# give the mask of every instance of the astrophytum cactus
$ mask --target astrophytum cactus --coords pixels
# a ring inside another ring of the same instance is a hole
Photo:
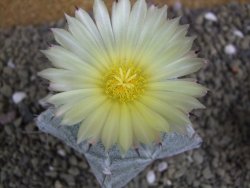
[[[196,57],[195,53],[190,51],[194,38],[186,36],[187,30],[187,25],[179,25],[179,19],[167,20],[167,7],[158,8],[153,5],[148,7],[145,0],[139,0],[131,7],[130,0],[121,0],[113,4],[111,17],[102,0],[95,0],[93,9],[94,21],[83,9],[77,9],[74,17],[66,16],[68,24],[68,31],[63,29],[51,29],[59,46],[53,46],[43,52],[55,67],[43,70],[39,75],[49,80],[51,90],[57,92],[46,100],[55,107],[40,115],[38,119],[38,125],[40,129],[56,136],[80,152],[84,153],[100,183],[104,186],[111,187],[120,187],[124,185],[147,165],[156,159],[173,155],[198,146],[201,141],[199,137],[194,134],[189,117],[190,110],[204,107],[196,98],[206,94],[206,89],[192,80],[182,77],[197,71],[203,66],[202,59]]]

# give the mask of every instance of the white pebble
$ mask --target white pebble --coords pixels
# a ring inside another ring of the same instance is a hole
[[[166,162],[162,162],[158,164],[158,171],[161,172],[165,171],[168,167],[168,164]]]
[[[60,156],[65,157],[66,155],[66,154],[65,150],[61,149],[60,148],[57,152]]]
[[[49,166],[49,170],[52,171],[54,171],[55,170],[53,166]]]
[[[231,55],[237,54],[236,53],[237,51],[235,46],[233,44],[230,44],[226,45],[226,46],[224,50],[226,54]]]
[[[20,103],[23,99],[27,97],[26,93],[24,92],[16,92],[12,95],[12,99],[15,104],[16,104]]]
[[[16,67],[15,64],[14,64],[12,59],[9,59],[7,63],[7,66],[13,69]]]
[[[166,185],[171,186],[172,184],[173,183],[169,180],[166,180]]]
[[[244,34],[239,30],[234,30],[233,33],[234,35],[240,38],[243,38],[244,36]]]
[[[205,19],[208,19],[206,20],[217,22],[217,20],[218,20],[216,15],[215,14],[211,12],[207,12],[205,15]]]
[[[153,172],[152,170],[148,172],[147,175],[147,181],[149,184],[153,184],[154,183],[156,179],[156,174],[155,176],[154,170]]]

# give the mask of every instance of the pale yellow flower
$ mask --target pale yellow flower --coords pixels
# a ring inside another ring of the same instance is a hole
[[[69,27],[69,31],[62,29],[53,29],[55,39],[61,45],[52,47],[44,52],[56,68],[50,68],[42,71],[39,75],[51,81],[50,89],[59,92],[47,100],[56,106],[56,115],[61,116],[63,125],[74,125],[80,123],[80,128],[77,136],[79,144],[82,140],[101,141],[107,149],[116,143],[124,153],[132,146],[142,143],[150,144],[157,140],[163,132],[180,131],[185,129],[186,125],[191,123],[187,115],[192,109],[205,107],[195,98],[205,94],[206,89],[191,80],[178,78],[194,72],[201,68],[202,60],[198,58],[190,51],[194,38],[185,36],[187,32],[187,25],[179,26],[179,19],[167,20],[167,7],[158,8],[154,6],[147,7],[145,0],[139,0],[131,7],[130,0],[122,0],[113,3],[111,19],[103,0],[95,0],[93,9],[94,15],[94,20],[82,9],[75,10],[75,18],[66,16]]]

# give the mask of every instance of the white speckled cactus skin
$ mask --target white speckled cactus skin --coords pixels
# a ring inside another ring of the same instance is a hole
[[[86,157],[90,165],[92,170],[101,186],[107,188],[119,188],[125,185],[148,165],[154,161],[154,160],[169,157],[180,153],[186,151],[199,147],[202,141],[200,137],[196,134],[191,126],[187,126],[187,134],[183,135],[174,133],[168,134],[163,135],[162,141],[162,145],[149,146],[141,145],[138,149],[139,153],[132,149],[129,150],[125,156],[121,156],[120,152],[116,146],[113,147],[106,153],[104,147],[100,142],[90,148],[88,142],[83,142],[77,145],[77,137],[76,137],[79,126],[60,126],[60,119],[54,118],[53,109],[49,109],[40,115],[37,119],[37,125],[40,130],[46,133],[48,133],[58,138],[71,147],[82,154]]]

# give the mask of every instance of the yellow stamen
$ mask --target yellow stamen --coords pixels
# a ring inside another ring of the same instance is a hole
[[[144,92],[145,84],[145,76],[140,69],[132,64],[126,64],[117,64],[112,67],[105,77],[105,93],[110,97],[121,102],[128,102],[132,101],[137,98]]]

